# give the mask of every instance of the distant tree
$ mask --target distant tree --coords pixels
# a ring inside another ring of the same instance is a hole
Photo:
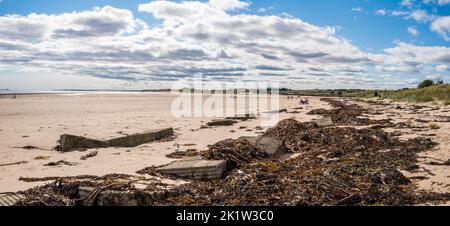
[[[379,94],[376,90],[374,93],[374,97],[379,97]]]
[[[422,81],[418,86],[419,89],[427,87],[435,85],[433,84],[435,83],[431,80],[429,79],[425,79],[427,80]]]
[[[438,80],[437,79],[436,84],[441,85],[439,84],[444,84],[443,80]]]

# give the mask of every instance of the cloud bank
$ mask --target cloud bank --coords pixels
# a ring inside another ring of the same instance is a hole
[[[417,46],[399,42],[395,48],[386,49],[379,53],[365,52],[346,39],[338,35],[334,27],[312,25],[298,18],[272,15],[263,16],[251,14],[247,9],[251,3],[237,0],[211,0],[207,2],[190,1],[186,2],[156,1],[139,5],[138,10],[151,15],[161,21],[160,25],[151,27],[143,21],[135,17],[131,11],[107,6],[86,11],[51,15],[44,14],[16,15],[0,16],[0,67],[8,70],[19,71],[49,71],[63,74],[120,80],[135,83],[145,82],[150,85],[154,82],[173,81],[191,77],[196,74],[201,74],[211,81],[229,79],[247,81],[278,80],[293,88],[338,87],[397,87],[410,83],[408,75],[417,74],[425,76],[437,73],[446,73],[450,62],[450,48],[438,46]],[[447,38],[448,28],[447,18],[433,23],[433,29]]]

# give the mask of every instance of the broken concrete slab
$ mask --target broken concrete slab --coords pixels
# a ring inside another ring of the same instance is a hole
[[[332,126],[334,125],[334,123],[331,117],[325,117],[320,119],[314,120],[319,127],[323,127]]]
[[[243,121],[248,120],[255,119],[257,118],[255,114],[253,113],[249,113],[251,114],[237,115],[233,117],[228,117],[225,119],[234,120],[245,120]]]
[[[25,196],[20,194],[14,193],[7,193],[3,194],[0,194],[0,206],[12,206],[14,205],[22,199],[26,197]]]
[[[212,120],[212,121],[207,123],[208,126],[230,126],[236,123],[237,123],[237,121],[229,119],[215,119],[217,120]]]
[[[279,139],[274,137],[263,136],[258,138],[256,142],[256,146],[265,152],[267,155],[275,157],[279,157],[284,154],[285,154],[285,147],[283,141]]]
[[[158,191],[146,191],[142,190],[122,191],[105,189],[104,191],[100,190],[97,195],[93,195],[97,189],[93,187],[80,187],[78,190],[78,194],[80,198],[80,205],[85,206],[151,206],[155,201],[162,200],[170,193],[164,190]]]
[[[82,149],[101,148],[107,148],[109,144],[105,141],[98,140],[86,138],[85,137],[66,134],[60,136],[59,143],[59,149],[61,152],[65,152]]]
[[[252,144],[256,145],[258,138],[259,137],[249,136],[243,136],[241,137],[240,137],[236,140],[245,140]]]
[[[142,133],[130,135],[129,136],[121,137],[113,139],[107,141],[110,147],[135,147],[144,144],[170,137],[174,135],[174,131],[173,128],[165,128],[167,129],[154,130]]]
[[[58,149],[62,152],[66,152],[75,150],[86,149],[100,148],[117,147],[135,147],[145,143],[149,143],[155,141],[170,137],[174,135],[174,131],[173,128],[168,128],[164,129],[154,130],[146,132],[108,140],[104,141],[86,138],[85,137],[66,134],[62,135],[59,140],[59,144]]]
[[[212,179],[217,179],[221,178],[226,170],[227,165],[227,161],[223,160],[204,160],[196,158],[191,158],[183,160],[179,161],[176,161],[164,166],[157,168],[157,172],[162,174],[178,176],[179,177],[193,179],[201,180]]]

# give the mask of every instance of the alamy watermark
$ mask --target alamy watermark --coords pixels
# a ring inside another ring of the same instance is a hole
[[[261,122],[260,126],[265,127],[270,127],[278,124],[280,111],[279,82],[230,82],[206,81],[202,75],[196,75],[190,80],[177,82],[172,86],[171,93],[177,96],[172,103],[171,108],[172,115],[179,118],[184,117],[199,117],[222,118],[233,116],[256,116]]]

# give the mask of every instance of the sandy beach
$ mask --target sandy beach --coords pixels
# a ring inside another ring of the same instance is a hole
[[[201,125],[213,119],[205,117],[177,118],[171,114],[171,103],[177,96],[167,93],[87,93],[83,94],[47,94],[21,95],[16,99],[12,99],[7,95],[0,98],[0,148],[1,164],[28,161],[24,164],[4,166],[0,167],[0,192],[11,192],[31,188],[45,183],[28,183],[19,181],[20,177],[72,176],[81,175],[103,175],[113,173],[134,174],[137,170],[153,165],[157,166],[174,161],[164,156],[178,150],[195,149],[202,150],[219,141],[230,138],[235,139],[242,136],[255,136],[258,131],[254,128],[260,125],[261,120],[253,120],[242,122],[231,126],[200,129]],[[176,138],[172,141],[146,144],[133,148],[114,148],[98,149],[99,153],[96,157],[84,161],[79,158],[87,153],[82,151],[62,153],[53,150],[61,134],[70,134],[99,139],[107,139],[167,127],[174,127]],[[298,114],[281,114],[280,119],[294,117],[301,121],[307,121],[320,116],[306,115],[311,109],[327,107],[326,103],[319,101],[319,98],[311,98],[309,105],[300,110]],[[280,108],[291,108],[298,107],[298,100],[288,100],[284,96],[280,100]],[[61,160],[78,164],[71,166],[43,166],[49,162],[55,162]],[[30,146],[40,148],[29,150],[20,148]],[[35,157],[43,157],[46,159],[36,160]]]
[[[231,126],[200,129],[202,125],[215,118],[201,117],[177,118],[171,114],[171,103],[177,96],[169,93],[81,93],[79,94],[47,94],[23,95],[16,99],[5,96],[0,97],[0,148],[1,164],[23,162],[19,164],[5,165],[0,167],[0,192],[16,192],[47,183],[48,182],[24,182],[19,180],[20,177],[62,177],[84,175],[93,175],[100,176],[113,173],[135,175],[136,171],[146,167],[163,165],[172,162],[166,155],[176,151],[182,151],[190,149],[204,150],[219,141],[230,138],[235,139],[244,136],[255,136],[267,129],[259,130],[255,129],[261,124],[261,119],[243,121]],[[401,172],[411,178],[422,178],[416,182],[420,189],[438,192],[450,192],[450,173],[447,166],[428,164],[432,161],[443,162],[450,158],[450,134],[450,107],[423,106],[418,110],[414,110],[416,105],[388,101],[358,102],[349,101],[379,113],[375,115],[365,115],[371,119],[389,119],[396,123],[406,122],[414,127],[401,129],[385,128],[389,132],[399,131],[401,140],[419,136],[428,137],[439,144],[433,150],[419,154],[419,169],[417,173]],[[96,139],[107,139],[167,127],[173,127],[175,131],[175,138],[169,141],[153,142],[133,148],[109,148],[61,153],[54,149],[61,134],[78,135]],[[280,120],[292,118],[305,123],[321,116],[306,114],[311,110],[320,108],[331,109],[330,105],[319,97],[309,97],[309,104],[299,109],[298,99],[289,99],[285,96],[280,96],[280,108],[288,111],[280,114]],[[55,162],[62,159],[75,165],[45,166],[48,162]],[[80,161],[80,157],[93,150],[98,150],[98,156]],[[440,128],[430,129],[430,123],[436,123]],[[38,149],[26,149],[27,145]],[[360,129],[364,126],[354,126]]]

